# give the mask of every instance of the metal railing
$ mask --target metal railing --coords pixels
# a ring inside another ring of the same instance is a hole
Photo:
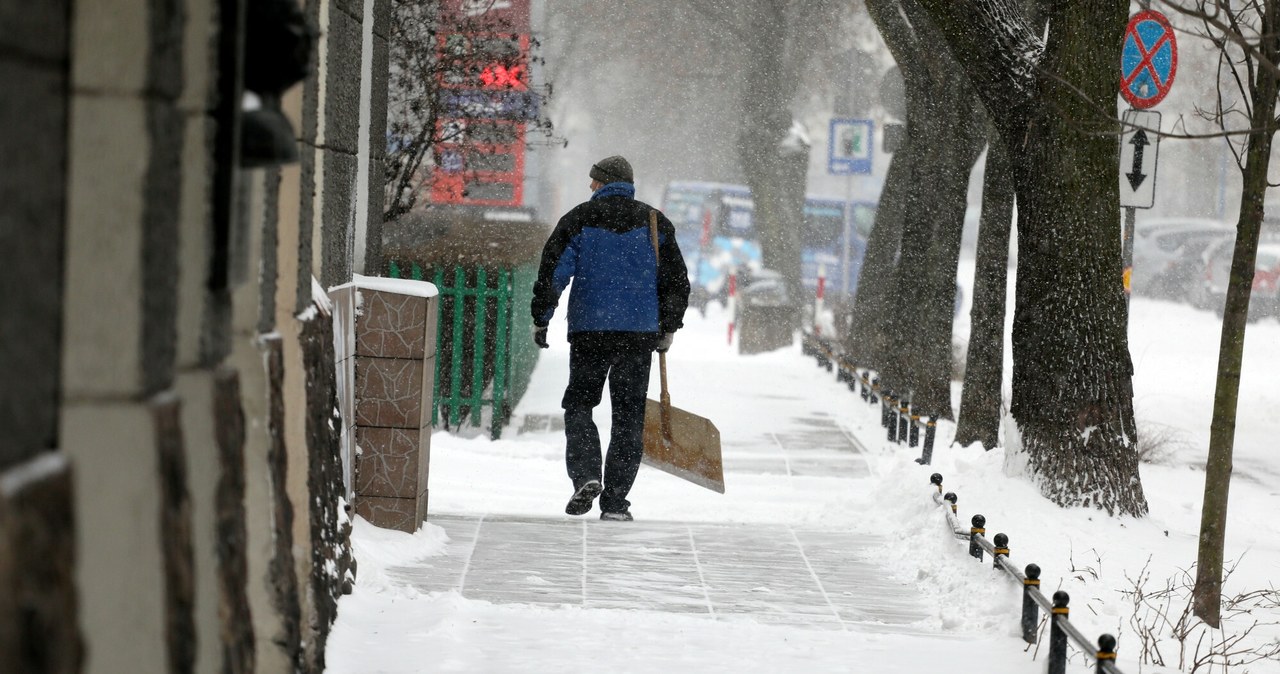
[[[1061,590],[1054,592],[1050,599],[1040,591],[1040,566],[1030,563],[1021,571],[1009,559],[1009,540],[1007,535],[998,532],[990,541],[986,536],[986,518],[980,514],[972,515],[969,528],[962,526],[957,513],[957,495],[953,492],[943,493],[943,476],[934,472],[929,480],[937,488],[932,494],[932,500],[944,509],[949,527],[955,538],[968,541],[969,555],[981,562],[985,553],[992,556],[993,566],[1023,587],[1021,624],[1023,640],[1029,644],[1036,644],[1041,608],[1051,617],[1048,656],[1048,674],[1065,674],[1068,641],[1073,642],[1080,651],[1093,657],[1096,674],[1123,674],[1115,664],[1117,640],[1111,634],[1102,634],[1095,645],[1069,621],[1069,594]]]
[[[846,384],[851,391],[859,393],[863,401],[881,407],[881,425],[886,429],[888,441],[903,444],[913,448],[921,445],[920,432],[924,431],[922,454],[915,462],[925,465],[931,464],[937,425],[937,414],[924,414],[913,406],[909,397],[883,388],[874,370],[858,367],[823,338],[807,332],[802,338],[802,350],[804,354],[815,358],[819,366],[831,371],[836,370],[837,380]]]
[[[1077,648],[1092,657],[1096,674],[1124,674],[1115,665],[1117,641],[1111,634],[1103,634],[1093,644],[1069,620],[1069,593],[1060,590],[1047,597],[1040,591],[1040,566],[1030,563],[1021,571],[1009,560],[1009,538],[1000,532],[991,539],[986,538],[986,518],[978,513],[972,516],[969,528],[962,526],[957,514],[957,495],[953,492],[943,493],[942,476],[934,472],[930,480],[937,490],[932,494],[933,502],[943,507],[951,532],[956,538],[968,541],[969,555],[982,562],[984,555],[992,555],[993,566],[1023,587],[1021,626],[1023,640],[1030,644],[1036,644],[1041,608],[1051,617],[1047,674],[1065,674],[1068,642],[1074,642]],[[920,445],[920,430],[924,429],[922,455],[914,461],[923,465],[931,463],[937,423],[936,415],[921,415],[911,404],[910,399],[883,388],[875,370],[859,368],[825,340],[811,333],[805,333],[802,343],[803,353],[816,359],[819,366],[836,373],[837,380],[844,383],[867,403],[881,406],[881,425],[886,429],[888,441],[915,447]]]
[[[527,389],[538,354],[530,336],[532,320],[529,310],[536,265],[491,270],[480,267],[425,268],[418,263],[392,260],[387,275],[393,278],[431,279],[440,293],[437,329],[436,366],[433,386],[432,425],[439,425],[443,413],[447,427],[457,428],[466,423],[475,427],[488,426],[490,437],[498,439],[514,408]]]

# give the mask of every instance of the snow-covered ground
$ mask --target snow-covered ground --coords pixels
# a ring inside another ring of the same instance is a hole
[[[844,622],[840,629],[821,629],[736,616],[734,620],[653,610],[500,603],[467,598],[458,589],[426,593],[393,571],[444,556],[450,542],[442,527],[429,523],[414,535],[380,531],[359,520],[354,537],[360,573],[354,594],[343,598],[327,652],[329,672],[341,673],[452,671],[504,672],[614,671],[618,672],[935,671],[1022,673],[1043,670],[1044,651],[1022,645],[1017,628],[1020,589],[966,556],[964,546],[947,535],[943,513],[931,503],[927,476],[936,470],[959,496],[960,517],[985,514],[988,534],[1007,533],[1014,563],[1041,565],[1044,590],[1070,592],[1073,622],[1092,637],[1107,631],[1120,637],[1119,664],[1127,672],[1179,672],[1179,647],[1155,608],[1177,622],[1186,598],[1157,596],[1135,610],[1134,586],[1157,593],[1195,562],[1218,334],[1214,315],[1169,303],[1135,299],[1131,323],[1137,414],[1144,428],[1165,428],[1172,439],[1160,464],[1143,464],[1141,477],[1152,511],[1147,519],[1111,518],[1092,510],[1063,510],[1045,502],[1023,476],[1006,467],[1004,451],[949,447],[952,426],[942,424],[932,467],[916,465],[916,451],[885,443],[876,412],[794,348],[761,356],[739,357],[724,344],[725,317],[713,309],[705,320],[691,312],[670,353],[672,403],[716,420],[724,435],[728,490],[723,497],[644,467],[630,498],[639,524],[734,523],[776,533],[778,525],[815,531],[866,533],[872,541],[865,557],[879,563],[885,578],[917,587],[924,616],[906,633],[889,633]],[[561,511],[571,489],[563,468],[563,434],[550,430],[515,433],[525,417],[556,416],[568,368],[563,323],[553,323],[551,343],[503,441],[434,434],[429,482],[432,514],[570,519]],[[1235,566],[1226,594],[1273,588],[1280,562],[1279,459],[1274,438],[1280,437],[1280,392],[1274,380],[1280,361],[1280,322],[1250,324],[1246,350],[1226,555]],[[733,468],[753,440],[804,432],[806,414],[830,420],[865,446],[868,476],[839,476]],[[1224,632],[1210,632],[1199,648],[1260,623],[1280,621],[1274,593],[1251,614],[1232,617]],[[1165,668],[1143,664],[1144,625],[1158,632]],[[1277,626],[1261,625],[1244,642],[1255,647],[1280,637]],[[1213,671],[1280,673],[1279,661]],[[607,398],[596,415],[603,434],[608,430]],[[1068,671],[1087,671],[1078,653]],[[967,335],[967,319],[962,313],[956,333]],[[591,521],[587,526],[629,526]],[[960,277],[972,278],[969,262]]]

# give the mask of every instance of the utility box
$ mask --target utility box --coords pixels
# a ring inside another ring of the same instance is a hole
[[[791,303],[785,283],[777,273],[766,269],[753,271],[749,278],[745,278],[741,291],[736,320],[739,333],[738,351],[745,355],[771,351],[791,346],[798,317],[797,308]]]
[[[342,453],[345,483],[356,513],[376,526],[413,533],[427,517],[432,395],[436,365],[438,290],[429,282],[356,276],[352,282],[332,289],[329,294],[334,306],[335,336],[340,413],[342,418]]]

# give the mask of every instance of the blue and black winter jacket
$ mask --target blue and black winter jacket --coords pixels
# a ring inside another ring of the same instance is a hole
[[[534,324],[547,326],[566,287],[573,281],[568,304],[568,326],[570,338],[579,333],[612,332],[648,333],[673,332],[681,327],[690,289],[686,267],[675,239],[674,225],[658,212],[660,264],[655,264],[649,226],[651,206],[632,198],[634,187],[629,183],[611,183],[600,188],[589,201],[579,205],[562,217],[544,247],[531,307]]]

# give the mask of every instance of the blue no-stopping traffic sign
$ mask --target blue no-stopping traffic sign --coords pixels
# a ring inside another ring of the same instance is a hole
[[[1145,109],[1156,105],[1168,94],[1176,74],[1177,64],[1177,48],[1173,29],[1164,15],[1151,9],[1132,16],[1126,29],[1121,57],[1121,94],[1134,108]]]

